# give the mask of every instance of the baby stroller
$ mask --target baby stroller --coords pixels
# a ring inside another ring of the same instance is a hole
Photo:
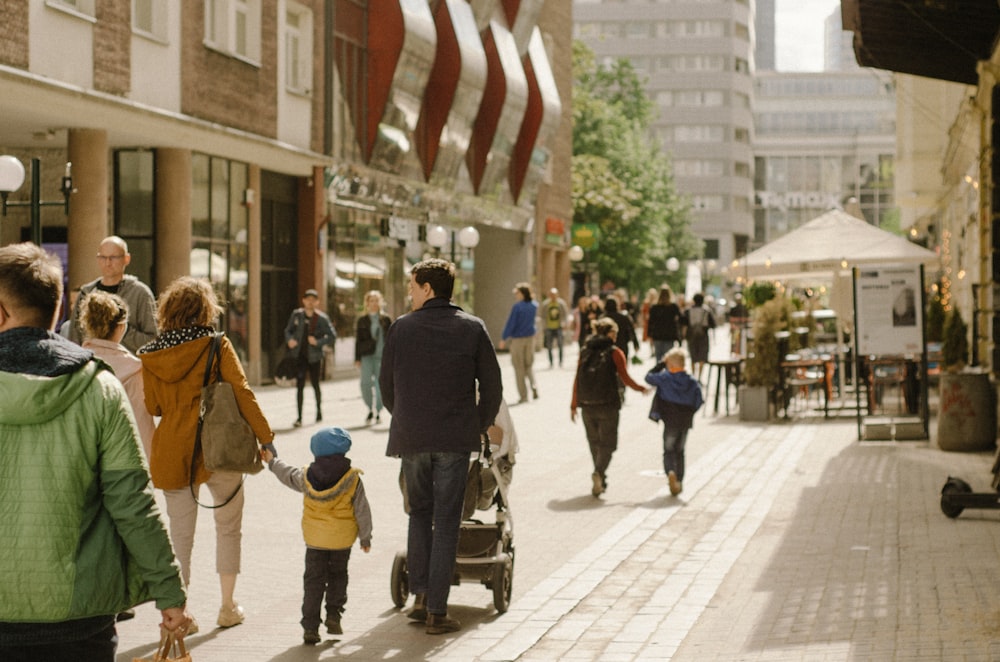
[[[508,493],[517,445],[506,404],[502,402],[496,423],[483,438],[481,454],[470,463],[462,521],[460,529],[452,584],[457,586],[463,581],[480,583],[493,593],[494,606],[499,613],[506,613],[511,599],[515,552],[513,542],[513,522],[509,508]],[[398,551],[392,565],[390,590],[393,602],[397,608],[403,608],[409,596],[409,588],[407,566],[407,551]],[[492,523],[475,518],[476,511],[489,511],[495,507],[495,517]]]

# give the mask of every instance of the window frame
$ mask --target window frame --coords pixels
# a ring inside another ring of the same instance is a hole
[[[262,33],[261,0],[206,0],[204,4],[204,28],[203,43],[205,47],[255,66],[261,66]]]
[[[284,86],[287,91],[295,94],[310,95],[312,90],[313,64],[313,36],[314,21],[313,12],[306,6],[293,2],[287,2],[283,27]],[[288,15],[296,15],[299,24],[293,28],[288,20]],[[297,57],[293,62],[292,53],[293,48]],[[296,43],[292,44],[293,36]]]

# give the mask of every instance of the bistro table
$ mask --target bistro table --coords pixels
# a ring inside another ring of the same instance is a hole
[[[714,368],[716,378],[714,398],[714,413],[719,414],[719,395],[723,388],[725,389],[725,402],[726,416],[730,414],[729,401],[729,385],[739,387],[741,376],[742,357],[734,355],[728,358],[711,360],[707,362],[709,367],[706,385],[711,389],[712,376]]]

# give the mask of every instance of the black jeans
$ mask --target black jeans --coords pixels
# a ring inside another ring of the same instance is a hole
[[[317,418],[321,413],[320,369],[323,361],[318,361],[312,364],[305,358],[301,356],[308,353],[307,348],[303,348],[298,363],[298,370],[296,378],[297,398],[297,406],[298,420],[302,419],[304,391],[306,376],[308,376],[315,395],[317,412]]]
[[[303,579],[304,591],[301,626],[306,630],[318,630],[321,620],[321,608],[325,594],[327,619],[339,621],[347,601],[348,565],[351,549],[326,550],[307,548],[305,559],[305,570]]]
[[[608,405],[590,405],[581,407],[581,413],[594,465],[594,471],[604,479],[613,453],[617,448],[619,419],[620,415],[619,407],[613,403]]]
[[[118,638],[113,617],[110,616],[108,625],[86,638],[72,641],[47,643],[34,645],[9,646],[0,646],[0,660],[7,662],[61,662],[68,660],[83,662],[115,662]]]

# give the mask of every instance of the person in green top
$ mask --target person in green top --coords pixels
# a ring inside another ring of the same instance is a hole
[[[32,243],[0,247],[0,448],[0,499],[4,514],[0,521],[0,552],[5,576],[0,585],[0,660],[11,662],[58,659],[115,662],[117,613],[154,599],[165,628],[183,637],[190,622],[180,570],[154,497],[137,427],[125,389],[104,362],[95,359],[92,352],[52,332],[62,295],[63,272],[58,259]]]

